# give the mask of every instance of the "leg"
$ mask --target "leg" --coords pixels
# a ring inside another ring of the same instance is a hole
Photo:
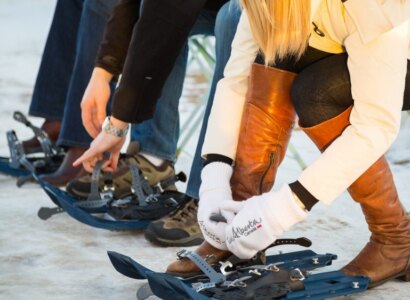
[[[77,158],[83,154],[91,142],[91,138],[86,131],[82,124],[80,103],[93,69],[96,55],[98,50],[99,44],[102,39],[106,22],[116,2],[115,0],[108,0],[103,2],[95,0],[86,0],[84,3],[76,43],[75,60],[66,97],[64,113],[62,121],[62,126],[58,141],[59,145],[69,148],[63,162],[57,171],[52,174],[42,176],[43,179],[52,184],[58,186],[64,186],[72,179],[85,174],[82,167],[73,168],[72,164]]]
[[[177,60],[171,74],[169,76],[165,85],[161,96],[156,107],[154,118],[137,125],[133,126],[131,140],[140,142],[140,151],[171,161],[175,161],[176,157],[176,151],[179,134],[179,112],[178,110],[179,100],[182,94],[182,89],[186,71],[188,52],[186,45]],[[215,13],[204,11],[199,17],[191,32],[191,35],[199,34],[214,35]]]
[[[102,40],[106,23],[117,1],[113,0],[97,1],[99,0],[85,0],[76,45],[77,44],[75,61],[71,76],[68,90],[66,96],[66,102],[63,115],[61,132],[58,141],[58,145],[66,147],[75,147],[88,148],[92,140],[82,125],[80,104],[84,93],[91,76],[93,69],[100,42]]]
[[[231,44],[234,37],[241,13],[239,8],[235,2],[231,2],[224,5],[218,13],[215,25],[215,36],[216,40],[215,47],[216,61],[215,68],[204,117],[193,162],[191,168],[190,175],[187,187],[186,194],[195,199],[199,199],[199,187],[201,182],[200,178],[203,162],[201,155],[202,147],[206,131],[209,116],[212,106],[216,88],[218,81],[223,78],[223,72],[226,64],[229,59],[231,52]]]
[[[215,14],[211,13],[203,13],[193,29],[192,34],[212,34],[215,29],[216,45],[216,62],[215,71],[210,91],[209,99],[206,110],[193,164],[191,169],[189,181],[186,193],[189,199],[186,205],[173,214],[155,222],[151,223],[145,232],[145,237],[152,242],[165,246],[170,246],[174,245],[183,246],[190,246],[199,244],[202,240],[202,236],[196,219],[198,193],[200,182],[200,172],[202,168],[202,160],[200,155],[208,117],[211,108],[217,82],[222,78],[225,65],[230,55],[230,46],[235,33],[240,14],[240,8],[226,4],[219,12],[215,20]]]
[[[216,65],[209,97],[197,147],[194,160],[191,168],[190,177],[186,193],[191,197],[195,199],[199,198],[200,175],[202,168],[203,161],[201,157],[202,146],[206,131],[209,116],[212,106],[217,83],[223,76],[223,71],[230,56],[231,44],[235,34],[237,25],[240,17],[240,11],[235,2],[231,2],[222,7],[218,14],[215,25],[216,49]],[[199,271],[189,260],[180,260],[168,266],[167,272],[184,276],[188,276]],[[230,254],[224,251],[218,250],[206,243],[203,243],[196,251],[199,255],[204,256],[210,254],[214,255],[214,260],[219,260]]]
[[[76,42],[81,16],[83,4],[83,0],[68,0],[70,1],[58,0],[52,23],[43,54],[39,71],[37,77],[29,112],[32,115],[45,118],[49,120],[57,120],[62,121],[64,106],[75,58]]]
[[[353,199],[360,204],[370,230],[372,234],[370,240],[357,257],[341,270],[349,275],[363,275],[372,278],[371,286],[375,286],[389,279],[401,277],[410,281],[410,219],[406,214],[399,200],[391,172],[385,158],[381,157],[347,189]],[[301,126],[310,126],[303,129],[322,152],[343,132],[343,130],[349,125],[350,107],[353,103],[348,69],[346,64],[347,56],[343,54],[333,56],[306,69],[300,74],[294,86],[292,95],[299,118]],[[309,113],[309,110],[313,110],[318,113]],[[311,116],[318,115],[316,120]],[[405,104],[410,100],[405,99]],[[321,85],[317,86],[318,81]]]
[[[75,58],[75,50],[76,38],[79,26],[82,8],[82,0],[71,0],[67,1],[59,0],[56,6],[53,19],[44,50],[33,93],[29,110],[29,114],[35,116],[42,117],[46,119],[42,127],[52,141],[56,141],[60,130],[60,122],[62,118],[65,103],[65,99]],[[23,146],[28,154],[42,150],[36,137],[23,142]]]
[[[169,76],[166,82],[161,96],[157,104],[153,119],[148,120],[142,123],[136,125],[132,125],[131,134],[131,141],[137,141],[140,146],[140,150],[145,153],[173,162],[176,160],[176,151],[179,134],[179,115],[178,106],[182,91],[186,69],[188,53],[187,47],[185,47],[179,56],[172,71]]]

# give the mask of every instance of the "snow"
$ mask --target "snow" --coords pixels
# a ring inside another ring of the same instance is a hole
[[[13,178],[0,174],[0,260],[0,299],[78,299],[135,299],[135,292],[141,283],[123,276],[116,272],[109,261],[105,251],[111,250],[126,254],[154,270],[164,270],[168,263],[172,262],[180,248],[161,248],[152,245],[144,239],[142,231],[124,232],[114,232],[92,228],[77,222],[64,214],[57,215],[45,222],[36,217],[40,206],[54,206],[42,190],[33,183],[18,189]],[[31,137],[31,132],[12,120],[12,112],[16,110],[27,111],[42,51],[56,1],[44,0],[29,1],[17,0],[0,0],[0,35],[2,39],[0,46],[0,115],[2,122],[0,130],[0,156],[8,156],[5,134],[8,129],[15,129],[21,139]],[[364,246],[369,236],[367,227],[358,205],[345,193],[328,208],[321,204],[314,208],[308,219],[287,233],[286,237],[306,236],[313,241],[312,249],[319,253],[335,253],[339,257],[328,270],[338,269],[346,263]],[[400,136],[388,155],[402,202],[410,211],[410,191],[407,187],[410,170],[410,119],[404,114]],[[391,282],[348,299],[410,299],[410,284],[396,281]],[[312,162],[319,154],[313,145],[301,131],[295,129],[292,142],[306,163]],[[289,153],[278,173],[277,186],[297,178],[300,168]],[[195,145],[193,137],[182,153],[176,168],[188,173]],[[186,118],[194,105],[185,94],[181,108],[182,118]],[[288,246],[278,250],[289,251],[297,248]],[[34,124],[41,124],[41,119],[35,119]]]

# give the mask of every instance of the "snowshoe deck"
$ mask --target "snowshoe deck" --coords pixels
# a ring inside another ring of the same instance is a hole
[[[50,198],[57,206],[53,208],[43,207],[38,211],[38,215],[41,219],[46,220],[55,214],[65,212],[78,221],[91,226],[103,229],[114,230],[122,230],[141,229],[146,228],[151,221],[158,219],[168,214],[179,207],[186,199],[185,195],[181,193],[172,191],[166,191],[161,194],[155,194],[153,189],[149,185],[147,181],[142,177],[136,165],[131,165],[130,168],[133,175],[133,188],[134,194],[123,199],[114,199],[112,189],[108,188],[101,192],[99,190],[99,179],[103,162],[101,160],[97,165],[93,173],[92,178],[91,192],[87,200],[80,200],[63,191],[58,188],[46,183],[36,176],[36,178],[44,190]]]
[[[283,268],[289,269],[298,267],[302,269],[309,270],[330,265],[336,257],[334,254],[318,254],[311,250],[304,250],[284,254],[270,255],[266,256],[266,265],[274,264]],[[108,255],[112,264],[117,271],[125,276],[139,280],[147,279],[147,274],[150,272],[155,272],[147,268],[125,255],[112,251],[108,251]],[[205,277],[202,274],[191,278],[181,279],[183,281],[191,282],[196,279]],[[220,271],[220,264],[213,267],[218,271]]]
[[[365,291],[368,287],[369,279],[361,276],[347,276],[339,271],[334,271],[308,275],[303,280],[299,280],[299,289],[292,290],[286,282],[282,283],[273,283],[269,284],[269,279],[264,282],[259,282],[260,287],[256,290],[258,283],[254,276],[248,279],[229,282],[233,286],[205,288],[200,291],[195,290],[190,283],[185,282],[175,277],[163,273],[147,272],[147,276],[150,287],[155,295],[164,299],[175,299],[175,294],[179,300],[207,300],[211,299],[248,300],[294,299],[304,299],[315,300],[332,298]],[[263,280],[272,274],[265,272],[259,280]]]
[[[0,172],[7,175],[14,177],[26,176],[30,175],[30,171],[24,168],[17,168],[11,167],[10,162],[10,158],[6,157],[0,157]]]
[[[43,207],[38,211],[38,215],[41,219],[45,220],[49,218],[53,215],[62,212],[67,212],[70,216],[78,221],[91,226],[104,229],[113,230],[119,230],[142,229],[147,227],[151,220],[125,220],[107,219],[107,205],[109,201],[103,199],[97,200],[78,200],[62,190],[47,183],[38,178],[40,184],[49,197],[58,206],[54,208]],[[181,193],[178,198],[174,196],[176,206],[181,204],[184,200]],[[155,211],[156,207],[147,206],[143,208],[147,213],[149,209]],[[106,214],[103,216],[100,214]]]
[[[318,254],[310,250],[305,250],[290,253],[266,256],[266,260],[263,265],[255,261],[253,265],[244,266],[237,268],[232,272],[226,272],[223,267],[226,263],[205,268],[205,274],[187,278],[180,278],[164,273],[155,272],[141,265],[127,256],[114,252],[108,252],[109,257],[115,269],[122,274],[128,277],[141,280],[148,279],[149,286],[145,284],[141,286],[137,293],[137,299],[145,299],[153,295],[166,299],[188,299],[192,300],[221,299],[237,300],[242,299],[267,300],[274,299],[325,299],[364,291],[368,288],[369,279],[361,276],[349,277],[338,271],[310,274],[307,271],[330,265],[337,256],[332,254]],[[195,257],[191,256],[192,252],[184,251],[185,255],[195,262]],[[228,261],[237,261],[239,258],[229,258]],[[203,260],[198,265],[202,265],[207,263]]]

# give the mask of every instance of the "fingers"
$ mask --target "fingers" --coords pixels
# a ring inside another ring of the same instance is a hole
[[[84,101],[84,105],[82,101],[81,110],[82,118],[82,122],[84,127],[88,133],[88,134],[94,138],[98,135],[99,131],[95,126],[93,120],[93,110],[94,112],[93,106],[85,102]]]
[[[92,147],[89,149],[73,163],[73,166],[76,167],[86,162],[89,164],[91,163],[95,166],[96,161],[97,161],[102,158],[102,153],[98,153],[98,151],[94,148]]]

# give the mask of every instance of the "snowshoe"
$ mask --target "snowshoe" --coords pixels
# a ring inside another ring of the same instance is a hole
[[[332,298],[362,292],[367,290],[370,279],[362,276],[347,276],[339,271],[335,271],[313,274],[297,269],[288,270],[272,265],[258,266],[241,270],[234,274],[223,278],[216,282],[210,280],[191,283],[185,282],[171,275],[152,272],[148,272],[147,276],[150,287],[155,295],[164,299],[175,299],[175,294],[179,300],[205,300],[209,299],[250,300],[298,299],[304,299],[315,300]]]
[[[321,299],[358,292],[367,289],[369,279],[362,277],[349,277],[339,272],[333,272],[311,275],[307,271],[330,265],[337,256],[332,254],[319,255],[310,250],[300,251],[284,254],[265,256],[263,251],[250,260],[241,260],[233,255],[225,262],[212,266],[195,253],[184,250],[177,255],[188,258],[195,262],[204,274],[188,278],[178,278],[168,274],[155,272],[139,264],[128,257],[114,252],[108,252],[109,257],[116,270],[126,276],[137,279],[148,279],[149,286],[145,284],[141,286],[137,293],[137,299],[146,299],[154,294],[164,299],[225,299],[306,299]],[[272,246],[281,245],[290,243],[308,246],[305,238],[295,240],[285,239],[276,241]]]
[[[14,112],[13,116],[15,120],[26,125],[28,127],[33,131],[41,146],[42,152],[29,154],[26,154],[21,141],[17,137],[15,131],[11,130],[6,133],[10,153],[10,157],[0,157],[0,172],[11,176],[18,177],[17,186],[21,186],[25,183],[33,180],[32,173],[34,172],[38,174],[52,173],[58,169],[64,158],[64,153],[63,149],[58,147],[52,143],[43,130],[31,124],[21,112]]]
[[[99,228],[113,230],[120,230],[139,229],[146,228],[150,221],[160,218],[176,209],[186,200],[184,194],[174,191],[169,191],[159,194],[157,190],[149,185],[145,179],[141,176],[141,172],[135,164],[130,165],[131,171],[133,175],[132,184],[132,195],[121,199],[114,199],[112,186],[108,184],[105,185],[103,192],[99,192],[99,177],[101,173],[102,161],[97,164],[92,176],[92,181],[91,192],[87,200],[79,200],[67,193],[57,188],[39,180],[41,185],[52,201],[58,205],[58,207],[52,208],[43,207],[38,211],[38,215],[41,219],[45,220],[57,213],[66,212],[76,220],[88,225]],[[175,176],[175,181],[180,178],[185,179],[184,173]]]

